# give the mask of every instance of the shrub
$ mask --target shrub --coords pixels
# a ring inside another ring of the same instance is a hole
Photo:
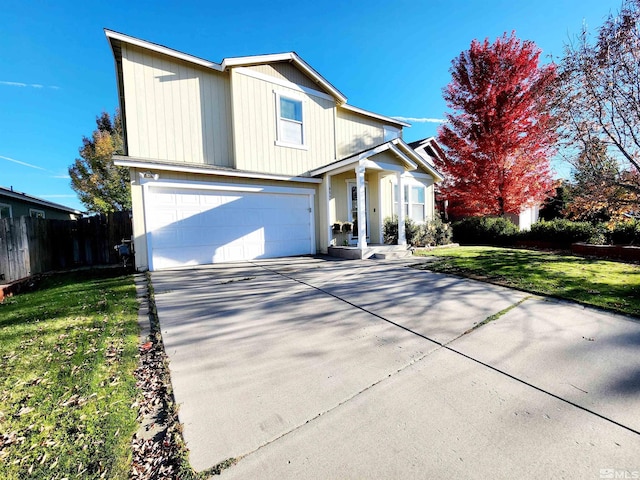
[[[509,245],[515,242],[519,232],[518,227],[506,218],[502,217],[469,217],[452,224],[453,241],[465,245]]]
[[[408,245],[415,245],[416,240],[419,229],[419,225],[418,225],[410,218],[405,218],[405,235],[406,241]]]
[[[583,242],[598,244],[602,244],[606,243],[606,229],[602,226],[595,226],[588,222],[576,222],[563,219],[557,219],[549,221],[540,221],[533,224],[530,231],[521,233],[521,239],[555,243],[562,247],[569,247],[572,243]]]
[[[397,216],[384,218],[383,231],[384,243],[389,244],[397,244],[398,239]],[[405,218],[405,237],[408,245],[413,245],[414,238],[418,231],[418,226],[409,218]]]
[[[443,222],[438,216],[435,219],[420,225],[418,231],[415,242],[416,245],[425,246],[429,246],[446,245],[451,243],[452,235],[452,230],[450,224]]]
[[[383,240],[385,244],[397,244],[398,234],[397,224],[397,220],[396,215],[392,217],[385,217],[383,225]]]
[[[613,225],[610,234],[612,244],[623,245],[640,245],[640,220],[635,220],[631,220],[619,222]]]

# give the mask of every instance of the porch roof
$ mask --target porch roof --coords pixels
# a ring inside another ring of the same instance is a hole
[[[309,176],[318,176],[328,173],[337,174],[359,165],[363,165],[367,168],[371,168],[380,170],[403,171],[412,171],[419,168],[433,176],[436,182],[444,179],[443,175],[427,162],[406,143],[401,138],[397,138],[384,143],[370,148],[313,170],[309,172]],[[387,151],[391,153],[400,161],[400,165],[393,165],[381,162],[377,162],[372,157]]]

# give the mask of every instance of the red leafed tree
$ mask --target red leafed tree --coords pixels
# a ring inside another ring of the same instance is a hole
[[[552,178],[549,160],[555,151],[554,147],[557,137],[549,107],[551,91],[557,76],[553,65],[538,66],[540,50],[532,41],[520,41],[513,32],[496,39],[495,43],[473,41],[469,49],[452,61],[452,80],[444,90],[444,97],[452,113],[445,114],[448,122],[439,129],[438,140],[445,148],[447,156],[438,166],[447,175],[439,194],[449,201],[449,211],[453,217],[516,214],[529,205],[541,203],[552,189]]]

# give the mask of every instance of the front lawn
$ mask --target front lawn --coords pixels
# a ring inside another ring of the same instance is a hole
[[[32,478],[128,478],[131,459],[131,438],[137,427],[135,407],[136,390],[133,372],[136,366],[138,338],[136,293],[131,276],[115,276],[112,270],[97,270],[51,276],[42,280],[36,291],[7,298],[0,306],[0,479]]]
[[[459,275],[507,286],[534,293],[553,296],[640,317],[640,266],[604,260],[597,260],[538,251],[490,247],[459,247],[431,251],[421,250],[415,251],[416,255],[437,257],[434,261],[416,266],[430,271]]]

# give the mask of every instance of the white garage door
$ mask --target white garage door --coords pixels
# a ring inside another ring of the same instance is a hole
[[[145,210],[150,256],[150,268],[154,270],[174,267],[315,253],[313,221],[313,190],[247,186],[239,190],[238,186],[218,186],[213,190],[157,185],[148,185],[145,191]]]

